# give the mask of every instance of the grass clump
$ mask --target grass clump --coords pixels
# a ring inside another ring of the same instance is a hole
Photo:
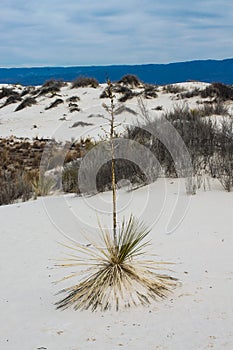
[[[1,174],[0,181],[0,205],[4,205],[11,204],[18,200],[25,201],[29,200],[31,196],[32,192],[32,188],[30,184],[27,180],[24,173],[22,171],[18,171],[14,173],[10,173],[10,172],[5,171]]]
[[[73,161],[65,165],[62,174],[62,187],[64,192],[73,193],[79,193],[78,174],[80,163],[79,161]]]
[[[229,100],[233,100],[233,87],[229,85],[222,84],[222,83],[217,82],[208,86],[203,90],[202,90],[200,94],[202,98],[208,98],[206,97],[216,98],[224,101]]]
[[[30,183],[34,193],[34,197],[36,198],[42,196],[46,196],[51,192],[54,187],[55,183],[54,184],[54,179],[50,177],[48,177],[36,170],[37,171],[32,171],[32,172],[28,174],[27,179],[29,183]]]
[[[19,94],[16,93],[12,95],[7,98],[5,102],[0,108],[2,108],[6,106],[11,104],[16,103],[22,100],[22,99]]]
[[[45,95],[51,93],[49,94],[54,95],[59,92],[60,92],[61,88],[65,86],[66,83],[60,80],[53,80],[53,79],[46,82],[36,91],[38,93],[38,97],[39,96]]]
[[[155,85],[152,85],[148,84],[146,85],[145,85],[143,94],[146,99],[155,98],[159,95],[157,95],[158,89],[159,88]]]
[[[185,89],[181,86],[174,84],[169,84],[164,86],[163,87],[163,91],[164,93],[177,94],[185,91]]]
[[[121,96],[119,98],[119,102],[124,102],[128,100],[128,99],[132,99],[135,96],[137,96],[137,94],[131,90],[131,88],[127,86],[116,83],[118,84],[112,84],[112,91],[117,94],[121,94]],[[103,91],[100,96],[100,98],[109,98],[108,85]]]
[[[0,99],[4,98],[5,97],[9,97],[13,95],[18,94],[13,88],[3,87],[2,87],[0,91]]]
[[[118,81],[118,84],[122,84],[128,86],[132,88],[136,88],[140,86],[142,83],[139,78],[135,75],[129,74],[125,75]]]
[[[58,105],[63,103],[64,101],[61,99],[59,98],[57,99],[53,102],[47,107],[44,109],[46,110],[54,108],[58,106]]]
[[[19,111],[26,108],[26,107],[30,107],[35,104],[37,103],[36,99],[32,97],[28,97],[26,98],[19,104],[15,110],[16,111],[14,112]]]
[[[81,266],[86,262],[86,269],[80,272],[74,273],[63,279],[65,279],[77,276],[84,276],[79,283],[68,288],[64,288],[61,292],[67,295],[55,304],[58,309],[65,309],[71,306],[76,310],[81,309],[90,309],[93,311],[99,309],[103,311],[110,309],[114,304],[116,311],[123,306],[128,307],[139,304],[146,305],[152,300],[156,300],[165,297],[177,283],[176,279],[165,274],[158,274],[155,270],[161,270],[161,265],[165,263],[148,260],[143,261],[140,256],[145,254],[144,248],[148,246],[149,242],[147,238],[150,231],[147,227],[132,216],[131,216],[128,222],[123,221],[121,226],[117,235],[117,245],[108,229],[104,230],[100,225],[101,238],[99,243],[89,240],[90,246],[84,246],[78,243],[74,243],[68,247],[75,252],[63,263],[56,265],[62,267],[74,267]]]
[[[97,88],[99,85],[99,81],[98,83],[97,79],[90,77],[83,77],[81,76],[72,82],[72,88],[87,87]]]

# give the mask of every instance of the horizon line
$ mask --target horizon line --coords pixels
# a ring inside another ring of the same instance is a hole
[[[124,64],[102,64],[96,65],[98,64],[86,65],[48,65],[22,66],[18,66],[0,67],[0,69],[25,69],[54,68],[74,68],[78,67],[83,68],[106,67],[125,66],[138,66],[159,65],[163,65],[163,66],[167,65],[183,63],[197,62],[204,61],[221,61],[232,60],[233,58],[233,57],[227,57],[229,58],[216,59],[212,58],[204,59],[196,59],[184,61],[177,61],[165,63],[135,63],[128,64],[130,63]]]

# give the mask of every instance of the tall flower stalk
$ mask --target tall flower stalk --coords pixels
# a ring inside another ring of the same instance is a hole
[[[115,162],[115,149],[116,129],[120,124],[116,124],[115,119],[115,108],[112,82],[108,81],[107,91],[107,95],[110,100],[110,106],[103,105],[109,114],[111,118],[106,118],[110,126],[110,131],[104,130],[110,147],[111,157],[112,209],[112,229],[103,229],[99,222],[99,231],[100,229],[99,242],[89,238],[89,244],[85,245],[75,242],[70,245],[64,245],[74,252],[67,258],[57,263],[57,266],[74,268],[79,267],[78,271],[64,277],[62,280],[66,280],[73,277],[79,277],[78,283],[63,289],[59,293],[65,293],[65,297],[56,303],[57,309],[64,309],[73,306],[75,310],[82,309],[90,309],[93,311],[98,309],[105,310],[110,309],[114,303],[117,311],[122,306],[127,307],[140,304],[144,305],[160,298],[164,298],[177,284],[176,279],[163,273],[158,273],[162,266],[170,263],[164,262],[156,262],[153,260],[143,260],[142,256],[147,252],[144,249],[151,243],[147,239],[150,229],[131,214],[129,220],[124,220],[117,226],[117,208],[116,185]],[[87,267],[83,271],[79,268],[83,266]]]
[[[115,125],[114,111],[115,107],[114,102],[114,97],[112,89],[112,84],[109,80],[108,83],[108,91],[111,105],[110,110],[111,119],[110,120],[110,137],[111,157],[111,169],[112,189],[112,194],[113,214],[113,235],[114,239],[115,247],[117,247],[117,213],[116,192],[116,187],[115,166],[115,151],[114,147]]]
[[[108,84],[106,92],[108,97],[110,101],[110,107],[103,103],[103,106],[109,114],[111,118],[105,118],[108,122],[110,126],[110,131],[108,131],[104,130],[107,137],[109,139],[111,156],[111,171],[112,203],[112,211],[113,237],[116,250],[117,248],[117,206],[116,187],[115,164],[115,147],[114,140],[116,137],[116,133],[115,129],[121,124],[116,125],[115,118],[115,106],[114,99],[115,97],[113,93],[113,85],[109,79],[107,83]]]

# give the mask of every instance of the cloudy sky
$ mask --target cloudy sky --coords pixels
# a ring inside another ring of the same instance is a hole
[[[164,63],[208,58],[219,59],[233,57],[233,0],[90,0],[1,0],[0,5],[0,67],[25,66],[94,65],[155,63]]]

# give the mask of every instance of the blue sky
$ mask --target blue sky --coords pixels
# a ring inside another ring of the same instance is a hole
[[[233,0],[197,0],[193,1],[183,0],[65,0],[1,0],[0,9],[0,67],[90,65],[127,64],[158,63],[165,63],[209,58],[218,59],[233,57]]]

